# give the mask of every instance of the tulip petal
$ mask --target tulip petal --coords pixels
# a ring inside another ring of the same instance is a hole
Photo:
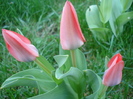
[[[105,72],[103,79],[103,84],[107,86],[112,86],[116,85],[120,83],[122,78],[122,70],[124,66],[124,61],[121,61],[119,62],[113,66],[107,69]]]
[[[28,44],[30,44],[31,43],[29,39],[13,31],[8,30],[4,29],[2,29],[2,32],[7,33],[13,37],[15,38],[17,35],[20,39],[21,38],[22,41]]]
[[[11,55],[19,61],[23,61],[21,62],[27,61],[31,61],[35,60],[35,58],[39,56],[38,52],[35,46],[29,43],[31,42],[25,37],[19,34],[18,34],[15,32],[10,31],[6,30],[2,30],[2,32],[4,39],[6,43],[7,48]]]
[[[114,65],[123,59],[122,58],[122,57],[120,53],[119,53],[115,55],[114,55],[110,60],[107,65],[108,67],[108,68]]]
[[[65,5],[63,9],[61,21],[60,28],[60,36],[61,44],[63,49],[68,50],[75,49],[83,45],[85,41],[85,39],[80,28],[80,27],[77,16],[76,12],[72,4],[70,3],[72,2],[66,1]]]
[[[81,32],[80,33],[78,32],[79,37],[81,38],[83,42],[87,42],[86,41],[82,33],[79,22],[78,21],[78,17],[76,13],[75,9],[71,3],[69,1],[68,3],[70,4],[72,12],[73,12],[73,15],[75,19],[75,24],[77,25],[77,29]]]
[[[10,53],[13,57],[19,61],[26,62],[27,61],[31,61],[35,60],[36,56],[37,58],[38,56],[31,55],[31,53],[29,53],[26,49],[22,49],[22,47],[20,46],[14,47],[13,45],[13,47],[7,44],[7,47]],[[37,52],[37,50],[34,46],[28,47],[27,45],[28,48],[32,50],[35,49]]]

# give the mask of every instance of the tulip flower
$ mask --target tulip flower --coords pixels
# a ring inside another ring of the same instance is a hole
[[[38,51],[35,46],[31,44],[30,40],[23,36],[15,32],[9,30],[3,29],[2,30],[2,34],[6,44],[6,46],[9,52],[16,60],[24,62],[28,61],[32,61],[36,59],[36,57],[37,57],[39,56]]]
[[[121,54],[117,53],[119,54],[114,55],[110,60],[107,65],[108,68],[105,72],[103,77],[103,81],[102,81],[105,86],[112,86],[116,85],[120,83],[122,78],[122,72],[124,65],[124,60],[123,62]]]
[[[86,40],[85,39],[83,35],[79,24],[77,15],[75,10],[72,4],[70,3],[72,2],[67,1],[66,2],[63,9],[62,14],[61,22],[60,27],[60,37],[62,49],[66,50],[70,50],[75,49],[83,45]]]

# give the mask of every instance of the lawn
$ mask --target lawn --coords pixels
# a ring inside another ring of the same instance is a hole
[[[39,54],[42,55],[56,67],[56,63],[53,58],[54,55],[58,55],[58,51],[60,42],[59,37],[59,31],[60,21],[62,9],[66,0],[0,0],[0,29],[4,29],[3,28],[21,33],[31,40],[32,44],[34,44],[39,51]],[[123,71],[123,74],[122,81],[120,84],[113,87],[109,87],[107,91],[107,99],[132,99],[133,97],[133,41],[133,20],[130,21],[124,25],[124,30],[117,39],[115,36],[112,41],[107,42],[103,42],[95,39],[88,27],[85,16],[85,13],[88,7],[92,4],[96,4],[97,0],[96,0],[92,2],[92,0],[70,0],[73,4],[77,12],[78,17],[81,28],[84,35],[87,41],[80,49],[83,51],[86,57],[87,61],[88,68],[94,70],[102,78],[104,71],[105,59],[106,55],[109,59],[110,58],[115,54],[119,52],[123,57],[125,64]],[[12,57],[7,50],[5,44],[4,40],[2,36],[2,31],[0,34],[0,86],[5,79],[18,72],[26,69],[33,68],[37,68],[37,65],[33,62],[19,62]],[[21,86],[17,87],[14,87],[0,90],[0,99],[25,99],[29,97],[34,96],[38,94],[38,90],[35,88],[31,88],[27,86]],[[133,11],[133,4],[132,4],[128,11]]]

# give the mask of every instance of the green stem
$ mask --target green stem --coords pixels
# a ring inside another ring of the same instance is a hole
[[[100,93],[99,98],[100,99],[102,99],[103,95],[105,94],[108,87],[108,86],[103,85],[103,87]]]
[[[76,59],[75,50],[70,50],[72,62],[73,67],[77,67],[76,64]]]
[[[45,67],[43,63],[41,63],[36,57],[35,61],[41,69],[45,72],[51,77],[52,77],[51,71],[47,68],[46,69],[46,65]]]

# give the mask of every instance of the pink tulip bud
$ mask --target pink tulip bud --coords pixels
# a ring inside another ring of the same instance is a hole
[[[83,45],[86,40],[85,39],[83,35],[79,24],[77,15],[75,10],[72,4],[70,3],[72,2],[67,1],[66,2],[63,9],[62,14],[61,22],[60,27],[60,35],[61,45],[64,50],[70,50],[78,48]]]
[[[119,54],[114,55],[110,60],[107,65],[108,67],[108,68],[105,72],[103,77],[103,81],[102,81],[105,86],[112,86],[116,85],[120,83],[122,78],[122,72],[124,65],[124,60],[123,62],[121,54],[117,53]]]
[[[7,48],[11,55],[19,61],[25,62],[28,61],[32,61],[36,59],[36,57],[37,57],[39,56],[38,51],[35,46],[31,44],[30,40],[23,36],[15,32],[9,30],[3,29],[2,30],[3,38],[4,38]]]

